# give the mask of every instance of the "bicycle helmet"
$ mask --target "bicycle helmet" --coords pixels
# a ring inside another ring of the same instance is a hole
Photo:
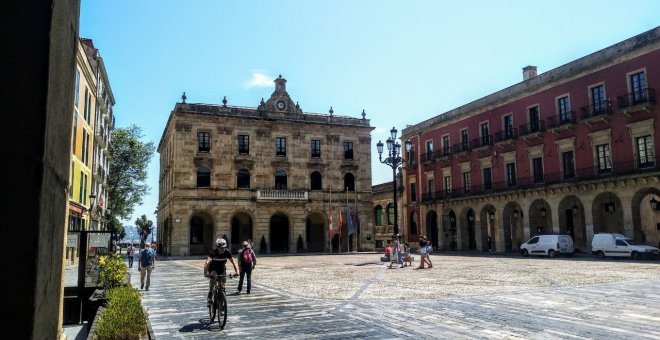
[[[222,238],[218,238],[216,241],[216,247],[226,247],[227,245],[227,244],[226,240]]]

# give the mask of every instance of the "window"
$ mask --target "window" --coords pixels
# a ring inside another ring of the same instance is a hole
[[[237,188],[242,189],[249,189],[250,187],[250,173],[248,169],[239,169],[237,173]]]
[[[79,101],[79,94],[80,76],[80,70],[76,69],[75,89],[74,99],[75,103],[75,106],[78,107]]]
[[[75,112],[74,114],[73,123],[73,132],[72,153],[75,154],[76,152],[77,144],[76,146],[77,140],[77,120],[78,116]]]
[[[352,173],[348,173],[344,175],[344,186],[345,190],[347,188],[348,191],[355,191],[355,179],[353,174]]]
[[[322,178],[321,174],[317,171],[313,171],[310,176],[311,190],[322,190],[323,186],[322,185]]]
[[[428,161],[432,160],[433,158],[433,141],[427,141],[426,144],[426,156],[425,160]]]
[[[386,224],[391,225],[395,224],[394,223],[395,217],[394,213],[395,215],[393,204],[389,204],[387,205],[388,223]]]
[[[632,93],[632,104],[636,104],[644,102],[648,100],[647,85],[644,72],[640,72],[630,76],[630,80]]]
[[[651,135],[639,137],[636,138],[637,151],[637,155],[638,163],[640,168],[649,167],[654,167],[653,141]]]
[[[89,123],[88,112],[89,98],[87,86],[86,88],[85,86],[84,99],[83,116],[85,120],[85,121]]]
[[[413,147],[411,147],[410,151],[408,151],[407,159],[409,166],[414,166],[416,157],[415,156],[415,148]]]
[[[443,156],[447,156],[450,155],[450,142],[449,137],[450,136],[446,135],[442,137],[442,152]]]
[[[601,113],[605,112],[606,108],[605,90],[603,85],[592,87],[591,90],[593,113]]]
[[[286,156],[286,138],[282,137],[276,137],[276,156]]]
[[[374,215],[375,225],[379,226],[382,225],[383,210],[382,206],[379,205],[374,208]]]
[[[417,219],[417,213],[413,211],[410,215],[410,234],[412,235],[416,235],[418,234]]]
[[[79,183],[79,197],[78,202],[82,204],[83,202],[83,194],[84,196],[83,189],[83,182],[84,172],[82,171],[80,172]]]
[[[543,166],[542,157],[532,158],[533,177],[534,183],[538,184],[539,183],[543,183],[544,178],[543,173]]]
[[[489,122],[483,122],[485,123],[481,123],[480,127],[481,135],[481,146],[488,145],[490,144]]]
[[[468,131],[467,129],[463,129],[462,131],[461,129],[461,151],[468,151],[469,149],[469,140]]]
[[[435,186],[434,181],[433,179],[429,179],[427,182],[427,192],[430,198],[433,198],[435,191]]]
[[[245,155],[249,154],[249,135],[238,135],[238,150],[239,154],[243,154]]]
[[[75,162],[72,161],[71,165],[71,169],[70,171],[71,175],[69,189],[69,198],[72,199],[73,199],[74,184],[75,172]]]
[[[562,152],[562,163],[563,175],[564,179],[574,179],[575,177],[575,173],[574,158],[573,151]]]
[[[558,107],[559,119],[560,123],[567,123],[571,121],[572,117],[571,117],[569,96],[565,96],[558,99],[557,106]]]
[[[463,172],[462,175],[463,186],[463,190],[465,193],[469,193],[471,190],[471,183],[470,172]]]
[[[210,187],[210,170],[206,167],[201,167],[197,169],[197,187],[200,188],[206,188]]]
[[[86,137],[84,143],[84,148],[83,153],[84,151],[83,158],[83,164],[84,162],[87,166],[89,163],[89,154],[90,134],[85,131],[83,134],[84,137]]]
[[[506,165],[506,173],[507,185],[508,187],[512,187],[516,185],[516,170],[515,163],[509,163],[507,164]]]
[[[287,190],[287,174],[284,170],[280,169],[277,169],[275,173],[275,189],[282,190]]]
[[[527,242],[527,244],[535,244],[539,242],[539,238],[540,237],[536,236],[534,237]]]
[[[489,166],[488,168],[483,168],[483,180],[484,190],[492,190],[492,170]]]
[[[508,115],[504,117],[504,131],[505,139],[513,138],[514,137],[513,128],[513,119],[512,115]]]
[[[82,181],[83,182],[82,187],[83,191],[81,204],[82,203],[83,205],[87,205],[87,175],[85,174],[83,174]]]
[[[196,245],[203,244],[204,241],[203,236],[203,226],[204,224],[202,219],[198,217],[194,217],[191,219],[190,230],[190,244],[192,245]]]
[[[198,152],[209,152],[210,150],[210,133],[208,132],[198,132]]]
[[[313,139],[312,141],[311,139],[311,157],[314,158],[320,158],[321,156],[321,142],[322,141]]]
[[[353,142],[345,142],[343,143],[344,149],[344,159],[347,160],[353,160]]]
[[[540,131],[540,123],[539,110],[538,106],[534,106],[534,107],[529,108],[529,116],[530,128],[530,132],[536,132]]]
[[[416,184],[417,183],[410,183],[410,198],[411,202],[415,202],[417,201]]]
[[[612,169],[610,149],[610,144],[603,144],[597,145],[597,149],[598,173],[601,174],[610,173]]]
[[[452,185],[451,176],[444,176],[444,190],[447,195],[451,194],[452,189]]]

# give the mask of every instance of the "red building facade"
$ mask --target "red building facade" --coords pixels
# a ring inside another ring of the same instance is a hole
[[[649,202],[660,199],[659,166],[655,156],[660,141],[656,89],[660,89],[660,26],[649,31],[539,75],[534,67],[526,67],[523,73],[524,81],[405,129],[401,140],[411,139],[414,146],[404,171],[404,226],[411,241],[420,235],[428,235],[437,248],[447,250],[518,251],[520,244],[532,236],[543,233],[567,233],[572,235],[578,249],[588,252],[593,234],[599,232],[619,232],[656,247],[660,241],[656,213]]]

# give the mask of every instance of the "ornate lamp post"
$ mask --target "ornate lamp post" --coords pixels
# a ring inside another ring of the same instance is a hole
[[[383,161],[382,155],[383,151],[383,144],[380,140],[377,144],[377,148],[380,162],[389,166],[392,168],[393,178],[393,191],[394,213],[394,238],[399,233],[398,224],[397,188],[396,171],[397,167],[406,161],[401,155],[401,144],[396,142],[397,133],[397,129],[393,127],[390,131],[391,135],[386,142],[388,151],[387,156]],[[410,151],[412,147],[412,142],[408,140],[405,142],[406,152]]]

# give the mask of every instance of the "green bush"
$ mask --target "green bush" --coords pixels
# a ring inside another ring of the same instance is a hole
[[[95,334],[94,339],[103,340],[124,340],[141,339],[146,335],[147,323],[147,313],[142,309],[140,294],[138,290],[130,286],[116,288],[106,291],[107,303],[99,316],[95,329]]]
[[[128,268],[119,254],[115,253],[110,255],[101,256],[99,260],[99,285],[103,287],[106,290],[127,285],[127,272]]]

